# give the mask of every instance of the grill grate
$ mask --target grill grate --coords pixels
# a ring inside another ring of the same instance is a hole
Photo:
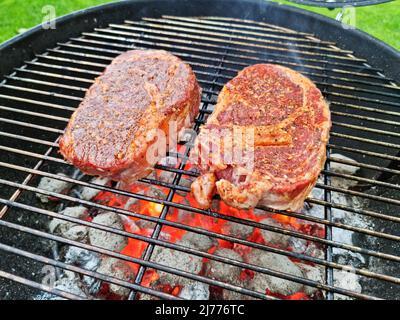
[[[332,8],[340,8],[346,6],[351,6],[355,7],[360,6],[365,6],[381,4],[386,2],[390,2],[393,0],[290,0],[288,1],[292,2],[305,5],[316,6]]]
[[[91,271],[24,249],[19,249],[16,244],[0,243],[0,250],[7,253],[125,287],[131,290],[130,299],[138,298],[138,292],[166,299],[176,299],[175,296],[142,285],[145,271],[151,268],[261,299],[277,299],[274,296],[155,263],[151,259],[155,246],[165,247],[320,289],[330,300],[340,295],[363,299],[382,298],[377,292],[348,289],[335,283],[336,271],[348,271],[367,281],[386,283],[399,292],[400,277],[389,269],[367,269],[362,266],[353,266],[335,258],[338,249],[394,266],[400,261],[398,241],[400,237],[395,230],[389,231],[387,225],[397,225],[400,221],[393,208],[400,206],[399,185],[390,180],[400,174],[397,164],[400,159],[400,131],[398,126],[400,89],[393,80],[384,76],[380,70],[369,65],[366,60],[358,58],[350,51],[338,48],[335,43],[317,39],[311,34],[299,32],[261,22],[217,17],[188,18],[163,15],[160,19],[145,18],[95,29],[36,56],[7,77],[0,87],[1,185],[0,203],[4,205],[0,213],[0,227],[33,236],[38,243],[45,240],[85,249],[140,265],[133,283]],[[324,193],[323,199],[312,197],[308,200],[309,205],[324,207],[324,216],[314,216],[301,212],[284,212],[263,208],[257,208],[322,226],[325,230],[325,238],[216,212],[198,209],[174,199],[177,192],[190,192],[189,188],[180,184],[183,176],[195,177],[196,173],[186,168],[190,147],[178,154],[180,161],[178,168],[159,163],[155,169],[175,174],[173,181],[168,182],[147,178],[141,181],[148,185],[156,185],[169,189],[164,200],[87,182],[84,177],[69,177],[57,174],[62,167],[66,172],[72,168],[57,154],[58,139],[73,112],[94,80],[116,55],[133,48],[154,48],[167,50],[183,59],[192,66],[203,89],[202,106],[194,128],[198,129],[212,111],[222,85],[246,65],[263,62],[278,63],[292,68],[311,78],[331,103],[333,122],[326,166],[322,173],[323,179],[315,186]],[[192,232],[251,248],[255,248],[326,267],[325,282],[320,282],[183,246],[162,239],[161,234],[164,226]],[[64,238],[9,219],[13,211],[60,219],[149,243],[141,259]],[[327,252],[324,258],[279,248],[168,220],[168,214],[173,208],[189,212],[298,238],[323,246]],[[145,236],[100,225],[60,214],[32,202],[35,193],[55,197],[66,203],[115,212],[130,217],[136,217],[156,224],[151,235]],[[119,195],[163,205],[159,217],[150,216],[38,188],[38,180],[42,176]],[[83,298],[31,280],[8,271],[0,271],[0,277],[67,299]],[[362,241],[351,243],[335,239],[334,235],[337,230],[346,230],[363,239],[374,239],[389,244],[381,248]],[[370,219],[375,223],[369,226],[348,223],[336,218],[334,210]],[[331,165],[355,165],[364,174],[354,175],[333,171]],[[333,194],[346,195],[359,200],[362,205],[354,206],[334,201]],[[330,183],[332,179],[357,182],[357,188],[350,189]],[[381,194],[369,191],[381,188],[394,192]],[[330,155],[338,152],[350,156],[353,160]]]

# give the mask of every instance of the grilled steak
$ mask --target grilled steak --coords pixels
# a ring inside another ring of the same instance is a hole
[[[175,126],[178,132],[190,127],[199,109],[201,91],[191,67],[178,58],[164,51],[152,50],[145,51],[135,50],[124,53],[117,57],[112,62],[90,88],[81,104],[73,114],[64,134],[60,141],[60,151],[67,160],[87,174],[105,176],[128,183],[150,174],[153,165],[164,155],[158,149],[158,143],[163,143],[168,140],[171,123]],[[165,135],[166,139],[159,141],[159,128]],[[157,146],[151,150],[151,154],[148,152],[152,146]]]
[[[227,204],[237,208],[251,208],[259,204],[282,210],[297,210],[301,208],[305,199],[315,184],[326,158],[326,148],[331,124],[329,108],[320,92],[311,81],[293,70],[278,65],[260,64],[245,68],[233,79],[226,84],[220,94],[214,111],[200,131],[191,155],[191,160],[198,165],[201,175],[192,185],[192,192],[200,206],[204,208],[209,207],[213,195],[216,191]],[[242,147],[242,158],[239,153],[237,147]]]

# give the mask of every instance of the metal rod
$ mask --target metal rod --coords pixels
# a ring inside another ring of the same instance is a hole
[[[347,294],[347,293],[354,294],[350,291],[344,290],[331,286],[326,286],[322,285],[318,282],[311,280],[302,278],[266,268],[261,267],[219,256],[211,254],[190,248],[160,240],[131,233],[121,230],[95,223],[82,220],[69,216],[19,203],[12,202],[7,204],[9,205],[30,211],[40,213],[56,219],[64,220],[72,223],[94,228],[111,233],[116,234],[152,244],[161,246],[182,252],[190,253],[205,258],[214,260],[248,269],[255,271],[264,273],[304,284],[304,285],[316,287],[325,290],[332,290],[336,292]],[[88,245],[84,248],[95,252],[96,247]],[[58,239],[54,239],[52,234],[51,239],[57,241],[61,241],[57,235]],[[144,259],[135,259],[141,261],[147,261]],[[8,202],[1,199],[0,202]],[[50,235],[43,232],[41,232],[44,238],[43,234]]]
[[[340,52],[345,54],[354,52],[350,50],[338,50],[327,46],[323,47],[321,46],[322,42],[315,41],[308,39],[301,39],[297,38],[273,35],[266,33],[262,33],[249,31],[237,30],[231,28],[208,26],[195,23],[191,23],[178,21],[172,21],[167,19],[153,18],[148,18],[144,17],[141,21],[151,22],[145,25],[155,26],[159,28],[170,30],[183,31],[191,33],[202,34],[216,36],[225,38],[229,37],[232,39],[236,39],[248,41],[272,44],[277,44],[281,46],[285,46],[303,48],[332,52]],[[265,39],[266,38],[272,38],[281,40],[296,41],[294,42],[288,42]],[[312,44],[302,44],[296,42],[312,42]],[[255,35],[263,37],[264,38],[250,37]],[[200,29],[211,30],[211,32],[202,30]],[[180,26],[188,27],[190,28],[175,27]],[[246,34],[251,36],[240,35],[241,34]],[[214,32],[212,31],[223,31],[221,32]],[[231,33],[228,36],[227,32]]]
[[[45,257],[35,254],[13,247],[0,243],[0,250],[1,250],[24,257],[41,263],[77,273],[113,284],[121,286],[127,288],[132,289],[164,299],[179,300],[179,298],[169,294],[162,292],[157,291],[150,288],[145,287],[136,285],[119,279],[115,277],[92,271],[72,265],[56,260]]]
[[[55,241],[94,252],[114,258],[155,269],[187,278],[212,285],[216,285],[222,288],[245,294],[262,299],[271,299],[275,300],[276,298],[250,290],[202,276],[194,274],[171,267],[166,266],[143,260],[112,251],[98,247],[71,240],[58,236],[34,229],[2,220],[0,220],[0,226],[6,227],[43,238]],[[18,203],[13,203],[13,205],[21,205],[21,207],[25,206]],[[216,259],[224,259],[221,257],[215,256]],[[0,202],[4,202],[1,198]],[[224,260],[228,260],[225,257]]]
[[[74,300],[81,300],[84,298],[83,297],[50,287],[22,277],[0,270],[0,277],[3,278],[34,288],[41,291],[47,292],[65,299]]]
[[[216,36],[226,37],[226,35],[222,33],[212,32],[200,32],[197,30],[187,28],[175,27],[152,23],[144,23],[127,20],[124,22],[130,25],[109,24],[110,27],[128,30],[142,31],[149,33],[154,33],[172,36],[180,38],[193,38],[211,42],[224,43],[228,43],[233,45],[253,47],[263,49],[273,50],[281,52],[288,52],[307,56],[316,57],[320,56],[326,58],[326,57],[341,60],[366,61],[362,59],[352,59],[344,55],[342,56],[333,54],[308,51],[286,47],[261,44],[257,44],[253,41],[263,42],[267,42],[256,38],[247,39],[254,42],[249,42],[229,40],[222,38],[216,38]],[[194,35],[184,33],[181,31],[195,33]],[[173,30],[179,32],[165,31],[162,30]],[[296,47],[306,47],[302,45],[296,45]],[[151,29],[147,27],[153,27],[158,29]],[[242,36],[236,38],[243,40]],[[140,27],[132,27],[136,25]],[[204,34],[209,36],[201,36]]]

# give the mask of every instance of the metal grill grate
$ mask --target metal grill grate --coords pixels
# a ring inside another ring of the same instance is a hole
[[[340,8],[346,6],[351,6],[355,7],[360,6],[365,6],[381,4],[386,2],[390,2],[393,0],[290,0],[288,1],[292,2],[305,5],[316,6],[332,8]]]
[[[131,289],[131,300],[139,292],[167,299],[176,299],[175,296],[141,285],[146,271],[151,268],[261,299],[278,299],[275,296],[156,263],[151,260],[155,246],[169,248],[226,264],[288,280],[321,290],[329,300],[341,295],[353,298],[372,299],[385,297],[372,289],[360,291],[342,287],[335,282],[335,272],[352,272],[372,288],[387,285],[398,294],[400,279],[395,271],[400,260],[398,231],[394,228],[400,221],[396,211],[400,206],[399,186],[394,180],[400,173],[398,168],[400,141],[400,132],[398,124],[400,88],[365,60],[356,57],[349,51],[340,49],[333,43],[317,39],[311,34],[298,32],[261,22],[217,17],[188,18],[163,15],[160,19],[144,18],[140,21],[128,21],[87,32],[42,54],[18,68],[1,83],[0,90],[0,164],[1,186],[0,203],[4,206],[0,212],[0,225],[2,229],[29,236],[33,243],[51,243],[66,244],[140,265],[135,279],[132,283],[66,263],[37,252],[37,246],[21,249],[18,242],[0,241],[0,250],[9,256],[17,256],[59,269],[71,271]],[[93,184],[83,177],[67,177],[56,173],[73,169],[57,153],[58,139],[71,115],[82,99],[87,88],[116,55],[133,48],[150,48],[165,49],[180,57],[192,66],[203,89],[202,105],[195,127],[196,131],[211,112],[217,96],[223,85],[245,66],[257,63],[278,63],[294,69],[311,78],[319,87],[331,104],[333,122],[326,166],[322,173],[323,179],[315,188],[323,191],[323,198],[309,197],[309,205],[323,207],[323,216],[313,216],[303,212],[280,212],[265,208],[258,208],[322,226],[325,230],[325,237],[321,237],[216,212],[198,209],[174,200],[177,192],[186,193],[191,190],[180,183],[183,176],[193,177],[197,174],[186,167],[189,148],[178,154],[181,161],[177,168],[161,163],[155,169],[174,173],[173,182],[168,182],[147,178],[141,181],[146,184],[165,187],[168,191],[164,200],[107,186]],[[231,242],[244,247],[255,248],[324,267],[326,271],[325,281],[320,282],[191,248],[167,241],[160,236],[164,227],[188,231]],[[196,214],[233,222],[309,241],[325,248],[325,258],[288,250],[169,220],[168,215],[173,208]],[[42,228],[26,224],[24,219],[27,215],[55,218],[117,234],[148,243],[144,256],[140,259],[51,234]],[[55,210],[43,209],[34,199],[36,193],[58,198],[64,203],[111,211],[130,217],[136,217],[155,223],[153,232],[149,237],[101,225],[60,214]],[[38,182],[43,176],[128,197],[163,205],[159,216],[149,216],[68,195],[39,189]],[[3,265],[0,277],[67,299],[77,299],[82,297],[34,281]],[[390,267],[379,269],[347,264],[334,257],[339,249]],[[370,219],[371,224],[367,226],[336,219],[335,211]],[[358,199],[360,207],[338,202],[331,197],[334,193]],[[356,175],[331,170],[332,165],[351,165],[360,168]],[[340,230],[351,231],[357,242],[338,241],[333,235]],[[349,189],[330,182],[333,178],[339,181],[354,181],[357,187]],[[335,152],[346,155],[355,160],[332,156]]]

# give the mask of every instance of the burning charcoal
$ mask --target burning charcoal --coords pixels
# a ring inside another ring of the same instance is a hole
[[[59,219],[53,219],[49,225],[49,229],[51,233],[58,234],[68,239],[80,241],[86,240],[88,232],[87,227],[83,226],[70,222]],[[76,207],[69,207],[60,212],[60,214],[80,219],[84,217],[87,210],[84,206],[78,206]]]
[[[81,191],[81,199],[87,200],[91,200],[101,192],[101,190],[88,187],[84,187]],[[111,180],[107,178],[96,177],[90,181],[90,183],[99,185],[104,186]]]
[[[97,270],[97,272],[105,275],[114,277],[124,281],[130,282],[134,282],[134,274],[131,268],[124,262],[120,260],[114,258],[108,257],[103,257],[100,266]],[[131,290],[128,288],[116,285],[111,283],[109,287],[111,292],[119,296],[123,297],[127,297]]]
[[[359,167],[358,167],[354,165],[345,164],[332,161],[330,163],[330,170],[333,172],[348,174],[353,174],[359,170]],[[330,158],[335,159],[335,158],[339,160],[352,161],[356,161],[352,159],[343,155],[334,153],[330,155]]]
[[[82,268],[87,270],[94,271],[99,267],[100,263],[100,258],[98,254],[81,248],[71,246],[68,250],[65,255],[65,263],[76,265]],[[90,294],[95,294],[99,291],[100,287],[100,281],[94,278],[84,275],[81,280],[83,284],[85,284]]]
[[[86,226],[82,226],[76,225],[70,228],[64,233],[63,234],[64,237],[71,240],[82,242],[87,242],[88,229]]]
[[[299,267],[288,258],[285,256],[263,251],[258,249],[254,249],[247,257],[248,262],[262,267],[282,272],[299,277],[303,277],[303,273]],[[265,293],[267,289],[274,293],[280,294],[286,296],[293,294],[302,290],[304,288],[301,284],[262,273],[256,273],[254,277],[249,284],[249,288],[257,292]]]
[[[340,288],[344,288],[347,290],[349,290],[354,292],[361,293],[362,289],[360,282],[360,277],[356,274],[348,271],[334,270],[334,286],[336,286]],[[335,294],[335,299],[340,300],[348,300],[353,298],[346,296],[345,295]]]
[[[222,281],[231,281],[238,278],[242,269],[239,267],[234,266],[224,263],[218,261],[210,260],[207,270],[207,274],[214,279]],[[217,249],[214,254],[220,256],[231,259],[239,261],[243,261],[242,257],[234,251],[230,249],[223,248],[221,249]]]
[[[185,285],[181,291],[178,297],[188,300],[208,300],[210,295],[209,289],[209,285],[199,282],[193,282],[195,283]]]
[[[223,289],[222,294],[222,299],[225,300],[255,300],[256,298],[234,291],[229,290],[227,289]],[[236,280],[230,282],[231,284],[241,287],[246,288],[248,287],[248,283],[246,281],[242,281],[238,279],[234,279]]]
[[[312,257],[317,258],[324,259],[325,255],[323,250],[317,247],[315,243],[313,242],[309,242],[305,251],[304,250],[304,254]]]
[[[149,301],[159,300],[161,299],[157,297],[149,294],[144,293],[140,293],[139,298],[139,300],[145,300]]]
[[[180,180],[179,185],[186,188],[190,189],[191,188],[192,180],[182,177]],[[185,191],[177,190],[176,193],[183,196],[186,196],[188,192]]]
[[[72,247],[69,247],[65,255],[65,262],[67,263],[76,265],[81,267],[87,270],[94,270],[99,266],[100,262],[100,258],[98,254],[78,247],[70,246]]]
[[[307,279],[315,281],[323,284],[325,281],[325,268],[321,266],[312,266],[305,264],[299,263],[298,266],[302,269],[303,273]],[[314,287],[308,286],[304,286],[304,290],[306,294],[311,295],[318,291],[319,289]]]
[[[64,193],[71,188],[72,184],[67,182],[47,177],[43,177],[40,181],[38,188],[47,191],[58,193]],[[53,200],[51,196],[48,196],[43,194],[37,193],[36,195],[40,200],[43,203],[47,203],[51,200]],[[65,177],[67,177],[66,175],[62,173],[58,173],[57,175]],[[53,199],[55,200],[59,200],[57,199]]]
[[[175,173],[168,171],[162,170],[159,175],[159,179],[161,182],[168,183],[172,183],[174,179],[175,175]]]
[[[68,271],[66,271],[62,276],[61,278],[57,280],[54,284],[54,288],[62,291],[69,292],[69,293],[77,295],[83,298],[88,298],[84,290],[84,287],[80,280],[80,279],[75,273]],[[58,297],[54,298],[57,299],[61,299]]]
[[[199,274],[202,268],[202,258],[197,256],[177,251],[167,248],[156,246],[152,256],[151,261],[162,265],[178,269],[187,272],[194,274]],[[183,278],[173,274],[162,271],[158,271],[160,278],[160,283],[166,283],[173,287],[177,285],[187,283],[188,279]],[[191,247],[191,244],[186,241],[177,241],[177,244],[188,247]]]
[[[264,216],[268,214],[269,213],[264,210],[258,208],[254,208],[253,212],[254,212],[255,215],[260,216]]]
[[[206,251],[215,245],[216,245],[216,241],[214,239],[204,235],[191,232],[187,232],[182,238],[183,241],[186,242],[190,243],[193,248],[203,251]]]
[[[156,225],[156,223],[146,220],[142,219],[141,219],[136,221],[136,225],[141,229],[154,229],[154,228]]]
[[[124,207],[125,210],[129,210],[130,207],[137,204],[140,199],[132,197],[126,197],[128,198]],[[134,193],[140,195],[144,195],[145,193],[143,189],[136,192]]]
[[[89,239],[91,244],[95,246],[101,247],[106,249],[119,252],[126,246],[128,242],[126,237],[116,234],[100,230],[93,228],[89,228]],[[123,224],[119,215],[113,212],[106,212],[100,214],[93,219],[93,223],[99,224],[121,230],[124,230]]]
[[[222,231],[226,234],[235,237],[243,239],[246,239],[253,233],[254,229],[252,226],[249,226],[229,221],[222,226]]]
[[[147,190],[145,191],[145,195],[147,195],[149,197],[156,198],[154,199],[164,200],[166,199],[166,195],[163,190],[162,190],[159,188],[153,186],[149,186]]]
[[[308,245],[307,240],[301,238],[295,237],[290,237],[289,242],[289,247],[295,252],[300,253],[304,253],[307,249]]]
[[[275,232],[269,230],[261,229],[261,234],[265,242],[279,247],[285,249],[289,246],[290,236]],[[260,222],[269,226],[282,228],[283,229],[287,229],[287,228],[277,221],[275,219],[271,218],[267,218],[260,221]]]

